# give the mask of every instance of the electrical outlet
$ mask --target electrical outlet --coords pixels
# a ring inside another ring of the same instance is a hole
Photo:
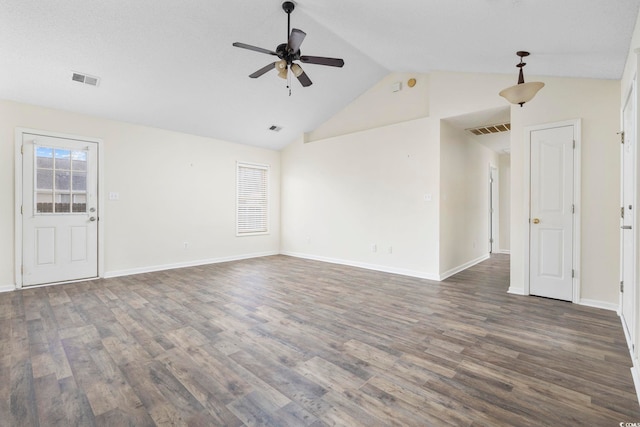
[[[183,246],[185,250],[189,248],[189,242],[185,242],[184,241]]]
[[[377,252],[377,245],[375,244],[374,243],[371,247],[372,252]]]

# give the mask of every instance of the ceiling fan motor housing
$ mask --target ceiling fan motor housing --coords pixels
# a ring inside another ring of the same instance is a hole
[[[293,2],[289,1],[285,1],[282,5],[283,10],[288,14],[289,14],[295,9],[295,5]]]

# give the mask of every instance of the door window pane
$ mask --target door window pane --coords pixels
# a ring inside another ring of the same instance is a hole
[[[70,202],[71,198],[71,194],[56,194],[55,199],[56,199],[55,208],[55,212],[60,213],[67,213],[71,212],[71,204]]]
[[[86,194],[73,194],[72,197],[73,202],[72,205],[72,212],[77,213],[86,213],[87,211],[87,198]]]
[[[49,169],[53,168],[53,149],[48,147],[37,147],[36,150],[37,168],[44,168]]]
[[[39,190],[53,190],[53,170],[42,170],[38,169],[36,175],[36,188]]]
[[[62,171],[56,170],[55,175],[55,188],[57,191],[64,190],[70,190],[71,171]]]
[[[73,174],[72,183],[72,188],[74,192],[81,191],[86,191],[87,185],[87,177],[85,172],[75,172],[74,170]]]
[[[75,171],[87,171],[87,151],[72,151],[72,169]]]
[[[70,158],[71,154],[70,150],[55,149],[55,169],[59,170],[61,169],[66,170],[70,170]]]
[[[53,212],[53,193],[36,193],[36,213],[48,213]]]

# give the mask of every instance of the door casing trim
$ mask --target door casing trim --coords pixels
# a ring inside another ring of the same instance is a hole
[[[523,189],[524,197],[523,224],[525,225],[524,242],[523,295],[530,295],[530,221],[531,155],[531,133],[535,131],[568,126],[574,126],[575,149],[573,151],[574,169],[574,177],[573,198],[575,209],[573,225],[573,257],[572,261],[575,274],[572,280],[572,303],[579,303],[581,293],[580,244],[581,202],[580,198],[581,190],[581,119],[568,120],[524,127],[524,160],[523,164],[525,180]]]
[[[63,138],[96,143],[98,148],[98,169],[97,173],[98,183],[98,195],[97,193],[98,207],[98,277],[104,277],[104,211],[103,170],[103,140],[99,138],[82,136],[63,133],[46,131],[28,128],[19,127],[15,129],[14,185],[14,200],[15,204],[14,215],[14,277],[16,290],[23,287],[22,267],[23,233],[23,223],[21,210],[22,204],[22,193],[23,187],[22,176],[23,170],[21,149],[24,135],[29,134],[42,135],[40,136]]]

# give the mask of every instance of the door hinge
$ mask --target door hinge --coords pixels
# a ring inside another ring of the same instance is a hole
[[[623,205],[620,209],[620,216],[623,220],[624,218],[624,207]]]
[[[576,147],[576,142],[577,141],[573,140],[573,147],[571,148],[575,149]]]
[[[494,239],[492,238],[490,238],[490,243],[493,243],[494,241]]]
[[[572,214],[575,214],[575,204],[572,204]]]
[[[21,265],[21,266],[20,270],[22,275],[24,275],[24,265]]]
[[[624,281],[620,281],[620,292],[623,293],[624,291]]]
[[[20,211],[21,216],[23,213],[23,207],[21,204]]]
[[[626,143],[625,142],[625,132],[623,131],[619,131],[621,132],[616,132],[620,135],[621,143],[622,144]]]
[[[574,278],[575,276],[575,271],[573,268],[571,272],[571,277]]]

